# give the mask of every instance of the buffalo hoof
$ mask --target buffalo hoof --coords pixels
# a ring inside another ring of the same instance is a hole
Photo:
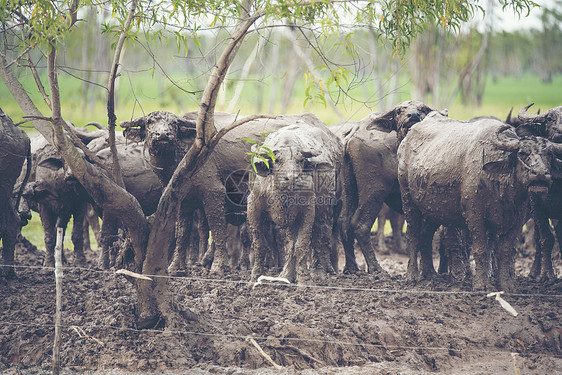
[[[186,268],[173,267],[175,268],[170,267],[168,270],[168,274],[171,276],[187,276],[188,273]]]
[[[297,273],[293,270],[291,271],[285,270],[283,270],[279,275],[280,278],[284,278],[288,280],[289,282],[293,283],[297,281],[296,274]]]
[[[347,265],[344,267],[343,274],[356,274],[360,272],[359,268],[357,266],[353,267],[354,266],[347,266]]]
[[[0,276],[1,276],[7,279],[12,279],[16,278],[15,267],[14,269],[13,265],[5,265],[0,268]]]
[[[487,292],[493,291],[497,291],[497,288],[494,287],[490,281],[491,280],[482,280],[476,277],[473,280],[472,289],[475,291],[485,291],[483,292],[489,291]]]
[[[230,271],[230,267],[226,264],[221,262],[216,262],[215,260],[212,265],[210,270],[211,272],[221,276],[226,274]]]
[[[77,266],[85,266],[87,265],[87,261],[85,255],[83,254],[77,254],[75,259],[74,261],[74,265]]]
[[[376,263],[373,267],[368,269],[368,273],[382,277],[390,277],[390,274],[379,265],[381,264]]]
[[[410,284],[419,282],[420,276],[417,271],[408,270],[404,276],[404,280],[405,282]]]
[[[557,278],[555,274],[553,269],[549,269],[551,270],[543,270],[543,271],[539,280],[542,283],[553,283],[557,281]]]
[[[533,280],[538,280],[540,272],[536,269],[533,267],[529,273],[528,277]]]
[[[54,256],[47,256],[44,261],[43,266],[44,267],[48,267],[52,268],[56,266],[55,265]]]
[[[172,262],[168,268],[168,272],[170,275],[177,276],[185,276],[187,271],[187,267],[185,263],[180,261],[176,258],[172,261]]]

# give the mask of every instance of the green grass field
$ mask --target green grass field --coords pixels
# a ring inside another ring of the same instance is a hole
[[[462,120],[481,115],[492,115],[504,119],[511,107],[516,114],[521,107],[534,102],[533,110],[543,110],[562,105],[562,75],[556,75],[552,83],[545,85],[537,75],[525,74],[519,77],[499,77],[495,81],[489,78],[481,107],[463,105],[458,98],[449,108],[449,116]],[[172,89],[169,84],[162,79],[144,74],[131,81],[122,80],[117,97],[117,114],[118,122],[140,116],[155,110],[167,110],[178,114],[197,110],[199,97]],[[98,100],[84,108],[82,104],[81,87],[78,80],[62,74],[59,78],[63,105],[63,117],[79,126],[91,121],[107,124],[107,113],[105,103],[105,93],[103,89],[96,88]],[[298,81],[287,113],[297,113],[307,111],[314,113],[327,124],[337,123],[341,120],[329,106],[315,105],[304,107],[304,83]],[[242,96],[243,100],[236,108],[243,114],[252,114],[266,111],[257,109],[258,95],[269,96],[268,91],[257,92],[254,85],[249,82],[244,89]],[[336,107],[345,120],[358,120],[373,111],[368,106],[346,99]],[[0,108],[17,122],[22,120],[22,113],[3,83],[0,83]],[[48,114],[47,109],[35,87],[31,77],[25,76],[22,81],[43,113]],[[397,101],[410,100],[410,86],[405,76],[397,96]],[[351,94],[361,101],[365,95],[371,100],[376,99],[370,91],[357,88]],[[232,97],[233,88],[229,86],[229,91],[225,93],[227,99]],[[228,100],[224,106],[219,105],[217,110],[226,110]],[[268,98],[261,101],[267,102]]]

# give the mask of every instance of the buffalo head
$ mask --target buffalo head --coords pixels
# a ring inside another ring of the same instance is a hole
[[[553,108],[543,114],[538,113],[536,114],[531,114],[526,111],[535,103],[531,103],[521,109],[516,117],[512,117],[511,110],[507,116],[506,123],[516,127],[519,135],[524,136],[528,135],[541,136],[555,142],[562,142],[562,106]]]
[[[393,131],[397,131],[400,140],[404,138],[409,128],[416,123],[422,121],[425,117],[428,114],[434,110],[423,103],[418,101],[411,100],[400,103],[392,109],[385,113],[377,115],[371,115],[367,126],[367,130],[378,130],[388,132]]]
[[[266,154],[261,155],[267,162],[262,159],[256,159],[255,164],[257,175],[265,177],[273,173],[275,185],[281,190],[286,191],[304,191],[312,189],[312,178],[311,174],[315,164],[315,160],[321,153],[322,151],[289,146],[272,147],[275,160],[272,160],[270,156]]]
[[[64,200],[71,200],[75,197],[80,197],[83,199],[88,196],[84,189],[73,174],[70,168],[51,145],[47,145],[36,152],[36,168],[35,181],[26,187],[27,194],[27,198],[38,203],[48,203],[56,206],[70,204]]]
[[[163,111],[157,111],[130,121],[121,122],[120,126],[125,128],[123,133],[126,138],[136,142],[145,141],[145,145],[151,153],[156,155],[174,152],[179,143],[183,143],[189,138],[194,139],[195,135],[195,122],[184,117],[179,117],[172,113]]]
[[[513,127],[509,125],[499,127],[491,142],[498,149],[509,153],[508,158],[486,162],[483,166],[484,170],[491,173],[511,171],[515,167],[515,174],[519,183],[527,187],[529,193],[547,193],[552,181],[551,173],[552,163],[556,160],[556,156],[562,156],[562,145],[551,142],[544,138],[532,136],[524,137],[519,137],[515,132]]]

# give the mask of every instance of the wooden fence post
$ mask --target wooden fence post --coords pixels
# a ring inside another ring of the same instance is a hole
[[[55,256],[55,272],[56,294],[56,303],[55,326],[55,333],[53,349],[52,375],[59,375],[60,367],[60,358],[61,324],[62,302],[62,280],[63,276],[62,267],[62,259],[63,237],[64,229],[60,227],[57,227],[57,233],[55,251],[54,258]]]

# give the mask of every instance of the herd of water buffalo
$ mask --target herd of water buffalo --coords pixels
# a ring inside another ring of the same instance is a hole
[[[387,273],[378,263],[371,237],[372,227],[384,204],[403,214],[407,222],[407,246],[410,259],[406,275],[410,281],[435,277],[432,252],[433,235],[439,230],[442,247],[440,272],[449,272],[458,278],[471,278],[474,290],[514,290],[514,264],[516,240],[527,220],[535,219],[536,256],[530,276],[547,280],[556,279],[552,264],[553,237],[550,218],[558,237],[562,234],[559,222],[562,208],[562,106],[540,114],[528,114],[528,106],[504,121],[493,117],[480,117],[465,121],[454,120],[418,101],[406,101],[385,113],[372,114],[363,119],[327,126],[313,114],[283,115],[249,121],[228,132],[193,176],[189,193],[181,203],[173,234],[177,242],[168,252],[170,274],[185,273],[186,264],[199,263],[221,273],[233,266],[251,267],[253,279],[268,272],[265,268],[281,269],[279,277],[301,282],[317,273],[356,272],[355,243],[362,252],[368,273]],[[85,264],[83,232],[91,213],[92,201],[57,152],[44,139],[32,141],[0,109],[0,232],[3,243],[3,275],[14,276],[14,248],[20,228],[28,221],[30,208],[39,212],[45,235],[45,266],[52,266],[57,226],[65,227],[73,216],[74,264]],[[178,116],[161,110],[121,124],[125,131],[116,138],[125,187],[137,199],[147,217],[155,212],[160,197],[178,165],[196,138],[196,112]],[[117,262],[113,244],[117,235],[118,219],[102,217],[99,267],[106,268]],[[100,126],[96,131],[74,128],[81,141],[103,160],[110,160],[106,129]],[[217,130],[231,124],[242,116],[217,112],[214,119]],[[338,253],[341,244],[345,255],[345,265],[339,268]],[[469,256],[475,261],[475,272],[471,272]]]

